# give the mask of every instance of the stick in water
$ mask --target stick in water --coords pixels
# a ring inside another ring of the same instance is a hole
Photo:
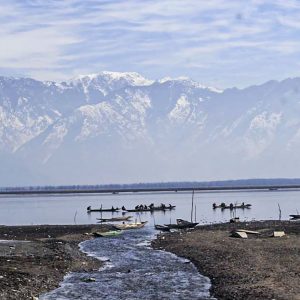
[[[194,191],[193,189],[192,196],[192,202],[191,215],[191,223],[193,218],[193,213],[194,199]]]

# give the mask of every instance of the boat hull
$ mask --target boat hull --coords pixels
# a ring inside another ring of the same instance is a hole
[[[118,224],[114,225],[114,228],[120,230],[127,230],[143,228],[148,222],[146,221],[144,222],[139,223],[125,224]]]

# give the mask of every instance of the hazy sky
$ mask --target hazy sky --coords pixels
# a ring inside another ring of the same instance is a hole
[[[241,87],[274,79],[300,76],[300,1],[296,0],[201,0],[68,0],[0,0],[0,75],[27,76],[45,80],[64,80],[79,74],[94,73],[104,70],[115,71],[136,71],[149,78],[155,79],[167,76],[188,76],[202,83],[219,87],[237,86]]]

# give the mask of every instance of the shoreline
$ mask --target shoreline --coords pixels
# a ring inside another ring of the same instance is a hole
[[[211,282],[211,295],[219,299],[300,299],[300,223],[285,221],[254,221],[256,222],[226,223],[198,226],[193,230],[159,234],[151,243],[154,249],[167,251],[188,259],[193,263],[201,274],[209,278]],[[80,250],[79,244],[84,241],[93,238],[92,231],[106,231],[112,228],[107,224],[99,225],[40,225],[18,226],[0,226],[0,299],[36,299],[42,294],[57,288],[67,274],[71,272],[90,272],[98,269],[104,264],[96,258],[88,255]],[[229,237],[230,231],[238,228],[260,231],[261,235],[249,235],[247,240]],[[286,236],[279,238],[270,238],[269,236],[274,229],[285,231]]]
[[[71,272],[88,272],[99,269],[104,263],[94,257],[87,255],[80,250],[79,244],[84,241],[93,238],[92,233],[94,230],[101,231],[108,231],[109,225],[31,225],[27,226],[0,226],[0,299],[36,299],[42,294],[50,291],[58,287],[65,275]]]
[[[254,222],[229,223],[197,226],[194,230],[182,232],[164,233],[160,235],[152,243],[153,248],[167,251],[188,259],[195,265],[200,273],[211,279],[211,295],[219,299],[300,299],[300,223],[285,221],[256,221]],[[242,239],[229,237],[230,231],[238,228],[243,229],[260,231],[260,235],[248,235],[248,239]],[[272,238],[268,236],[275,230],[285,230],[286,236],[279,238]]]

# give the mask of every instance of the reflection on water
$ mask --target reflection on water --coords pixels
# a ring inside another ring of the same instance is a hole
[[[87,214],[86,209],[89,205],[93,208],[100,208],[101,204],[105,208],[125,206],[127,208],[133,208],[137,205],[154,203],[156,205],[163,203],[176,205],[175,211],[157,212],[151,214],[147,212],[139,214],[133,213],[129,213],[136,219],[148,220],[150,224],[160,224],[174,222],[176,218],[191,219],[191,193],[185,193],[139,194],[137,193],[124,195],[123,194],[107,195],[68,195],[60,196],[56,195],[46,196],[0,197],[0,224],[8,225],[37,224],[84,224],[95,223],[97,217],[111,218],[112,213],[95,213]],[[201,223],[221,222],[227,221],[231,218],[231,214],[229,210],[212,209],[212,203],[248,203],[252,204],[252,209],[237,210],[237,214],[242,220],[263,219],[278,219],[279,214],[278,205],[279,203],[282,211],[282,219],[288,219],[289,214],[297,214],[297,208],[300,212],[300,191],[264,191],[253,192],[241,192],[195,193],[194,202],[196,206],[196,213],[197,221]],[[121,213],[115,213],[114,216],[121,216]]]
[[[152,233],[150,229],[141,229],[143,230],[127,231],[123,235],[113,238],[99,238],[81,243],[82,250],[92,255],[105,260],[110,260],[102,270],[93,273],[85,274],[75,273],[66,277],[61,287],[41,297],[42,300],[63,299],[176,299],[210,299],[209,292],[210,283],[209,279],[200,275],[192,264],[169,253],[153,250],[148,246]],[[81,280],[91,277],[95,277],[96,281],[87,283]]]

